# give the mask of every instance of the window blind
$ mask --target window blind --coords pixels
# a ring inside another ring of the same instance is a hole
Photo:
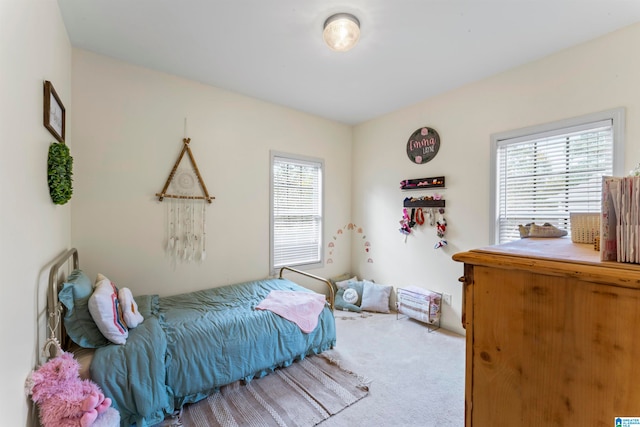
[[[320,263],[322,258],[322,163],[294,158],[278,156],[272,156],[272,268],[276,269],[285,265],[290,266]]]
[[[534,222],[540,225],[547,222],[570,233],[569,212],[601,212],[602,175],[612,175],[614,148],[612,119],[594,122],[552,131],[502,140],[497,143],[496,161],[497,173],[497,235],[498,243],[504,243],[519,238],[518,225]]]

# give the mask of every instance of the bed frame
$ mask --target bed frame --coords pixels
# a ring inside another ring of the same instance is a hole
[[[63,307],[58,298],[58,294],[66,278],[66,274],[62,274],[65,269],[68,272],[79,268],[79,256],[76,248],[71,248],[58,258],[58,260],[51,266],[49,277],[47,301],[48,321],[48,326],[50,334],[44,345],[43,352],[44,356],[48,358],[56,356],[58,351],[63,350],[70,350],[72,346],[72,342],[65,332],[63,321]]]
[[[47,302],[48,318],[48,327],[50,332],[50,336],[45,343],[43,350],[43,354],[48,358],[55,357],[60,350],[68,351],[72,351],[75,345],[67,335],[62,321],[64,313],[63,307],[58,298],[58,293],[61,289],[66,275],[62,274],[64,270],[71,271],[74,269],[79,269],[79,257],[77,248],[71,248],[58,258],[56,262],[50,267]],[[323,282],[328,286],[328,293],[327,300],[332,311],[334,311],[335,295],[334,288],[330,281],[321,277],[290,267],[285,266],[280,269],[279,278],[282,279],[284,271],[288,271]]]
[[[286,270],[308,277],[325,283],[328,287],[329,292],[327,298],[329,304],[332,312],[334,311],[335,297],[335,293],[334,288],[330,281],[322,277],[293,268],[285,266],[280,268],[279,277],[281,280],[283,277],[283,272]]]

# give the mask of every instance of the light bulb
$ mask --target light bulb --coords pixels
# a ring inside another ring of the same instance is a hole
[[[359,39],[360,35],[360,24],[357,18],[351,14],[339,13],[331,16],[325,21],[324,25],[323,38],[325,42],[332,50],[342,52],[347,51],[355,45]]]

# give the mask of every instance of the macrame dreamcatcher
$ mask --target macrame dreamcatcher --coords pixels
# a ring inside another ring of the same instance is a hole
[[[180,198],[171,198],[167,206],[167,252],[177,260],[188,261],[198,260],[203,261],[206,257],[206,222],[205,201],[193,197],[198,182],[194,170],[185,168],[177,170],[171,185],[174,194],[181,196]]]
[[[161,193],[156,194],[162,202],[164,198],[168,198],[167,211],[166,251],[177,261],[179,260],[185,262],[202,261],[206,260],[206,204],[211,202],[214,198],[209,195],[200,174],[189,146],[190,138],[183,138],[183,149],[170,174]],[[185,152],[190,159],[191,167],[183,166],[179,167]],[[205,196],[197,195],[199,186]],[[166,193],[170,187],[171,193]]]

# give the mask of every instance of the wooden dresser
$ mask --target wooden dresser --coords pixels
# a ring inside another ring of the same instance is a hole
[[[463,325],[466,329],[466,361],[465,421],[466,427],[533,426],[614,426],[614,417],[640,417],[640,265],[600,261],[598,252],[590,245],[573,243],[567,238],[540,239],[529,238],[514,242],[455,254],[453,259],[464,263]]]

